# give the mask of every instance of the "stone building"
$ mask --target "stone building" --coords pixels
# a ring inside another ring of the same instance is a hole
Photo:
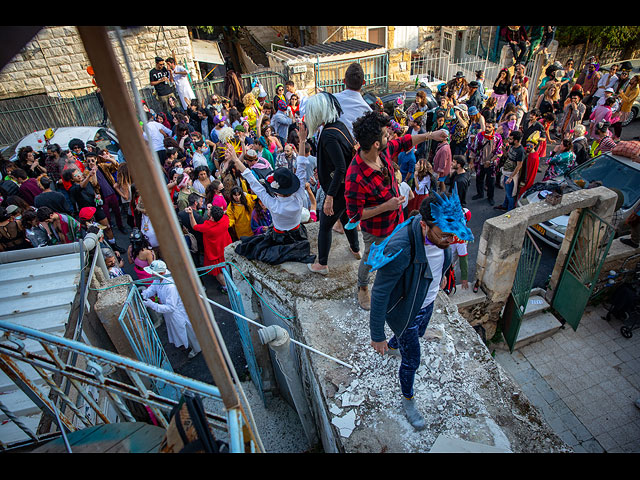
[[[60,97],[82,96],[95,90],[91,77],[87,72],[89,62],[80,37],[75,26],[54,26],[43,28],[0,72],[0,100],[38,94]],[[123,38],[138,89],[149,85],[148,71],[155,66],[154,57],[159,56],[165,58],[173,55],[181,65],[187,63],[188,69],[197,75],[191,38],[187,26],[147,26],[134,29],[123,30]],[[116,50],[124,78],[128,79],[123,57],[118,47]],[[109,34],[116,45],[115,35],[112,30]]]

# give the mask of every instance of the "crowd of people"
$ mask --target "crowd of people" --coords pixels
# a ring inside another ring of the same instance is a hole
[[[161,165],[167,190],[195,264],[217,281],[220,292],[226,293],[224,248],[236,241],[235,251],[245,257],[276,265],[288,261],[304,262],[313,274],[328,275],[333,233],[344,234],[359,271],[353,283],[360,307],[372,315],[372,347],[379,352],[402,356],[401,380],[405,413],[416,429],[424,424],[413,402],[413,376],[420,360],[416,342],[428,324],[436,294],[452,264],[459,263],[463,288],[468,288],[466,243],[473,237],[466,225],[470,217],[470,201],[485,198],[496,210],[513,210],[519,197],[534,184],[540,168],[546,166],[546,179],[615,147],[638,90],[638,75],[629,78],[628,64],[601,73],[597,60],[592,57],[579,73],[571,60],[564,65],[549,62],[541,79],[528,79],[521,60],[501,70],[493,85],[486,85],[481,71],[469,82],[462,72],[436,88],[437,110],[429,114],[425,95],[419,93],[401,123],[385,113],[379,102],[370,107],[360,94],[366,77],[359,62],[346,69],[343,92],[308,95],[291,81],[277,85],[271,96],[258,81],[243,96],[195,98],[183,71],[173,58],[158,58],[148,77],[162,105],[160,112],[143,105],[147,116],[142,134]],[[114,156],[91,141],[73,140],[67,145],[48,144],[43,153],[24,146],[15,162],[1,161],[0,247],[3,251],[73,242],[90,232],[103,232],[106,258],[111,276],[122,276],[125,259],[133,268],[135,280],[147,286],[145,302],[156,311],[167,313],[182,327],[170,340],[178,346],[191,346],[193,355],[200,351],[174,290],[161,295],[171,308],[150,304],[165,287],[153,272],[169,274],[162,260],[164,253],[145,208],[155,199],[141,199],[122,155]],[[399,278],[407,288],[419,292],[411,306],[404,297],[395,299]],[[317,254],[310,251],[309,235],[304,224],[318,222]],[[390,302],[394,300],[405,323],[392,321],[385,313]],[[129,234],[129,245],[121,246],[115,241],[114,228]],[[513,48],[516,60],[527,58],[520,48],[529,46],[516,38]],[[399,257],[385,254],[395,245],[413,246]],[[386,321],[397,335],[387,343],[381,326]],[[504,189],[504,201],[496,206],[495,189]],[[370,290],[371,269],[379,270],[374,285]],[[416,240],[426,248],[415,249]]]

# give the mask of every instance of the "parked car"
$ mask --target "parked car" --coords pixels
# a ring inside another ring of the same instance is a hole
[[[82,140],[85,144],[91,140],[95,141],[99,148],[106,148],[111,154],[115,156],[120,148],[115,131],[104,127],[82,126],[77,126],[73,127],[61,127],[53,129],[54,133],[48,144],[58,144],[63,150],[68,148],[69,141],[75,138]],[[40,130],[27,135],[3,151],[3,156],[14,162],[17,158],[17,153],[23,146],[31,146],[36,152],[45,152],[47,143],[45,140],[45,130]]]
[[[630,114],[628,118],[623,122],[622,123],[623,127],[628,125],[635,120],[638,119],[640,111],[640,99],[636,99],[636,100],[633,105],[632,105]]]
[[[363,97],[370,106],[374,105],[378,96],[382,102],[385,113],[393,117],[394,111],[397,105],[398,98],[406,95],[404,103],[404,108],[405,112],[415,101],[417,91],[425,91],[427,98],[427,104],[428,108],[426,126],[427,130],[430,130],[434,117],[434,112],[439,105],[433,95],[432,91],[427,87],[420,87],[415,90],[398,92],[381,95],[377,95],[373,92],[364,92]]]
[[[558,186],[566,193],[596,185],[599,180],[605,187],[622,192],[624,199],[619,209],[615,212],[612,222],[616,230],[616,237],[625,234],[629,227],[623,223],[640,202],[640,163],[635,162],[628,158],[605,153],[586,162],[572,169],[563,176],[555,178],[541,184],[536,184],[523,195],[518,202],[518,206],[542,201],[552,188]],[[560,248],[563,241],[569,218],[567,214],[529,227],[529,231],[536,237],[554,248]]]

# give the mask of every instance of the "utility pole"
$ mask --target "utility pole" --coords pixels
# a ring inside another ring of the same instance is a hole
[[[213,325],[215,321],[211,308],[205,300],[206,295],[180,230],[161,172],[160,164],[152,155],[143,137],[139,121],[122,77],[120,67],[105,26],[77,26],[79,33],[101,89],[108,110],[130,170],[147,208],[148,214],[153,224],[173,278],[202,349],[202,353],[227,410],[238,409],[246,417],[239,400],[230,371],[234,365],[227,365]]]

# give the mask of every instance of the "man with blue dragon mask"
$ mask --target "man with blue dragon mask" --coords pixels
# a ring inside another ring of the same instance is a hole
[[[473,235],[467,224],[455,187],[450,196],[433,193],[422,202],[419,214],[398,225],[392,234],[379,244],[372,246],[367,262],[377,272],[371,295],[370,328],[371,345],[380,355],[389,354],[401,357],[399,372],[403,410],[410,424],[417,430],[425,429],[426,424],[415,403],[413,386],[416,371],[420,364],[420,339],[424,334],[433,312],[434,303],[446,271],[451,263],[451,245],[457,236],[460,240],[473,241]],[[387,342],[385,333],[385,322],[394,334]]]

